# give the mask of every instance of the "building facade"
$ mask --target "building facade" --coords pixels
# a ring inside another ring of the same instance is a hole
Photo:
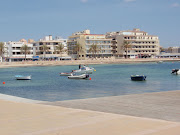
[[[107,39],[105,35],[103,34],[90,34],[90,30],[85,30],[83,31],[74,33],[70,36],[69,36],[67,45],[68,49],[68,54],[74,58],[84,59],[94,57],[110,57],[112,56],[111,45],[111,40],[113,39]],[[92,45],[97,45],[98,50],[97,50],[96,54],[90,51],[90,49]],[[77,44],[80,45],[81,50],[79,51],[75,50]]]
[[[66,53],[67,45],[67,39],[64,39],[60,37],[56,37],[54,40],[50,34],[49,36],[45,36],[44,38],[39,40],[39,41],[33,43],[34,55],[34,56],[38,56],[42,59],[61,59],[61,57],[67,57],[67,51]],[[64,48],[62,53],[59,53],[56,49],[56,47],[60,44],[61,44],[65,47]],[[46,45],[48,48],[46,52],[43,51],[43,45]]]
[[[16,61],[21,61],[25,60],[25,54],[21,49],[21,48],[23,45],[27,45],[28,47],[28,51],[26,57],[27,60],[32,60],[33,56],[33,44],[30,44],[26,42],[18,41],[20,42],[16,42],[8,41],[10,42],[5,42],[6,53],[4,54],[4,58],[7,59],[5,60],[10,62],[13,61],[11,62]]]
[[[132,30],[123,31],[115,32],[107,32],[106,35],[107,38],[113,38],[112,41],[112,52],[114,56],[119,57],[125,57],[126,53],[127,52],[123,49],[123,45],[124,41],[127,41],[131,46],[132,47],[128,49],[128,53],[127,54],[129,58],[145,58],[154,57],[157,55],[159,55],[159,48],[160,48],[158,36],[150,35],[147,34],[149,33],[142,31],[139,30],[141,29],[134,29]]]
[[[180,47],[169,47],[168,49],[167,47],[167,52],[170,53],[180,53]]]

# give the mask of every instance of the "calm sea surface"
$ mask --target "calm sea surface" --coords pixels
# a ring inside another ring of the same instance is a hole
[[[124,64],[102,65],[88,65],[95,68],[97,71],[90,75],[93,80],[75,80],[69,79],[65,76],[59,76],[59,72],[69,72],[73,70],[78,68],[78,66],[67,66],[33,67],[24,67],[0,69],[0,93],[10,95],[31,99],[47,101],[55,101],[77,99],[92,98],[96,97],[113,96],[132,94],[136,94],[150,92],[154,92],[176,90],[180,90],[180,75],[171,75],[171,70],[175,68],[180,68],[180,62],[165,62],[161,64],[154,63],[134,64]],[[147,77],[147,81],[141,82],[130,81],[130,76],[135,74],[146,75]],[[15,80],[14,75],[32,75],[32,80]],[[3,84],[4,81],[7,84]]]

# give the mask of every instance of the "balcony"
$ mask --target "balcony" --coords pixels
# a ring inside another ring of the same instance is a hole
[[[157,50],[157,48],[132,48],[132,50]]]

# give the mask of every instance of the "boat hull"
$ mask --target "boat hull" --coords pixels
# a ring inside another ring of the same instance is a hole
[[[94,68],[86,67],[84,67],[78,70],[73,70],[74,73],[89,74],[92,74],[94,70]]]
[[[73,74],[71,73],[60,73],[60,76],[71,76]]]
[[[68,76],[68,79],[88,79],[89,77],[89,75],[87,74],[84,74],[80,75],[74,75]]]
[[[16,80],[31,80],[31,76],[15,76]]]
[[[144,76],[131,76],[131,80],[134,81],[145,81],[146,80],[146,76],[142,75]]]
[[[180,69],[172,69],[172,70],[171,74],[180,75]]]
[[[93,72],[93,70],[76,70],[72,72],[77,73],[81,73],[84,74],[82,73],[92,74]]]

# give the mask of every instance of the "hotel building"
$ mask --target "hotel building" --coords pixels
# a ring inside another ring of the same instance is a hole
[[[131,30],[115,32],[110,32],[106,33],[106,37],[109,38],[113,38],[112,41],[112,50],[113,56],[120,57],[125,57],[126,53],[124,49],[123,48],[123,42],[126,41],[131,45],[131,48],[128,49],[128,57],[131,58],[147,58],[154,57],[157,55],[159,55],[159,48],[160,48],[158,36],[150,35],[147,34],[149,33],[142,31],[139,30],[141,29],[135,29]]]
[[[69,55],[74,58],[84,59],[94,57],[92,56],[96,55],[96,57],[110,57],[112,56],[111,45],[111,40],[113,39],[107,39],[105,35],[103,34],[90,34],[90,30],[85,30],[83,31],[74,33],[70,36],[69,36],[67,44],[68,50],[68,55]],[[99,51],[95,54],[94,54],[88,50],[90,49],[92,45],[97,45]],[[73,50],[78,43],[81,47],[82,51],[77,52],[77,51]]]
[[[63,58],[67,57],[67,52],[66,54],[67,46],[67,39],[64,39],[60,37],[56,37],[54,40],[50,34],[49,36],[45,36],[44,38],[39,40],[39,41],[33,43],[34,52],[34,56],[38,56],[43,59],[45,56],[45,59],[61,59],[61,57],[65,57]],[[60,53],[56,51],[56,47],[58,44],[62,44],[64,47],[64,51],[63,51],[61,55]],[[45,53],[44,55],[43,48],[42,46],[45,45],[49,48],[48,49]]]
[[[5,42],[5,46],[6,50],[4,56],[6,60],[7,61],[11,62],[12,61],[23,61],[25,59],[25,55],[21,50],[21,48],[23,45],[27,45],[29,49],[28,48],[28,52],[26,56],[26,60],[32,60],[33,56],[33,44],[27,43],[26,40],[22,39],[24,40],[20,40],[19,42],[15,42],[9,41],[10,42]]]

